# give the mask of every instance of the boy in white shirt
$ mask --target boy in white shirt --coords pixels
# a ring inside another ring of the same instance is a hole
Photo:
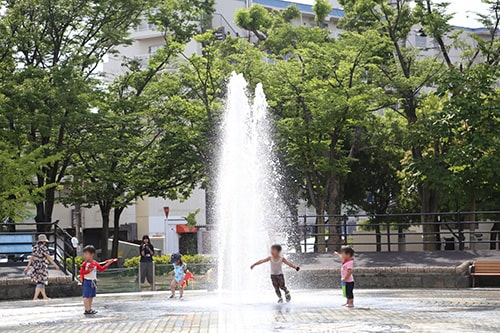
[[[281,290],[285,291],[285,297],[287,302],[291,302],[291,296],[289,291],[285,285],[285,281],[282,269],[282,265],[283,263],[296,270],[297,272],[301,268],[293,264],[281,256],[282,246],[277,244],[271,246],[271,256],[264,259],[258,261],[251,266],[251,270],[256,266],[266,262],[270,262],[271,270],[271,280],[277,296],[278,296],[278,303],[283,303],[283,300]]]

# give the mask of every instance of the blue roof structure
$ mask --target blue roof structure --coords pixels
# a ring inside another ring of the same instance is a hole
[[[279,8],[285,8],[291,5],[295,5],[302,12],[313,13],[312,6],[306,4],[296,3],[292,1],[274,0],[253,0],[252,3],[270,7]],[[341,9],[333,8],[329,15],[340,18],[344,17],[344,11]]]

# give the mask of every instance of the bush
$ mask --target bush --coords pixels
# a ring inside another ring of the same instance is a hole
[[[75,263],[77,267],[75,268],[78,269],[81,267],[81,266],[83,262],[83,257],[77,257],[79,256],[75,257]],[[73,265],[72,258],[66,258],[66,265],[70,270],[72,267],[72,263]]]
[[[183,262],[190,264],[207,264],[213,262],[213,259],[210,257],[197,254],[195,255],[183,255],[182,258]],[[156,265],[161,264],[168,265],[171,257],[171,255],[164,255],[160,256],[154,256],[153,259]],[[126,259],[124,263],[124,267],[129,268],[137,267],[140,260],[140,256]]]

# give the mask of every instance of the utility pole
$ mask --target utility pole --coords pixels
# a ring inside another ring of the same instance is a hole
[[[75,207],[74,220],[75,236],[78,241],[78,247],[76,248],[77,254],[78,255],[82,254],[81,253],[81,245],[83,240],[82,237],[83,237],[82,232],[82,219],[81,204],[76,202]]]

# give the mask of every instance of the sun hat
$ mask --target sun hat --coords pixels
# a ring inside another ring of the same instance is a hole
[[[47,236],[45,234],[42,234],[38,235],[38,242],[48,242]]]
[[[173,263],[179,262],[177,261],[181,260],[181,254],[179,253],[176,253],[172,254],[170,261],[171,265]]]

